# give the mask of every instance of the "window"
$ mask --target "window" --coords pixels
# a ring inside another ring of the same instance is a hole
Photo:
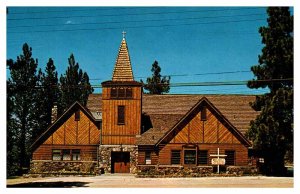
[[[172,150],[171,153],[171,164],[180,164],[181,158],[181,151],[179,150]]]
[[[196,150],[184,150],[184,164],[196,164]]]
[[[118,119],[117,117],[118,120],[117,121],[118,125],[125,125],[125,106],[118,106]]]
[[[52,150],[52,160],[57,161],[57,160],[61,160],[61,150]]]
[[[207,113],[206,108],[204,105],[201,110],[201,121],[206,121],[207,119],[207,114],[206,111]]]
[[[201,165],[207,165],[208,163],[208,151],[206,150],[199,150],[198,153],[198,164]]]
[[[63,150],[63,155],[62,160],[71,160],[71,156],[70,151],[68,148],[67,150]]]
[[[225,164],[228,165],[235,165],[235,151],[233,150],[227,150],[226,152],[225,150],[225,155],[227,155],[225,159]]]
[[[120,99],[128,98],[132,98],[133,93],[132,92],[132,88],[130,87],[115,87],[111,88],[111,98]]]
[[[127,88],[126,91],[126,98],[132,98],[132,88]]]
[[[151,152],[147,151],[146,153],[145,151],[145,164],[151,164]]]
[[[121,98],[125,98],[125,88],[118,88],[118,97]]]
[[[111,98],[117,98],[117,88],[111,88]]]
[[[79,110],[75,112],[75,121],[79,121],[80,119],[80,110]]]
[[[77,150],[72,150],[72,160],[75,161],[79,161],[80,159],[80,150],[76,149]]]

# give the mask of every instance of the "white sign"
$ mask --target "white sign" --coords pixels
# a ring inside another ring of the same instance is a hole
[[[213,165],[225,165],[225,159],[223,158],[212,158],[211,163]]]

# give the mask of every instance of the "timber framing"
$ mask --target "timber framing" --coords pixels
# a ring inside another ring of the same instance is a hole
[[[202,97],[187,113],[184,117],[181,118],[179,122],[178,122],[168,131],[161,137],[155,145],[156,146],[157,146],[163,142],[168,136],[172,135],[172,132],[177,129],[181,129],[187,123],[192,119],[194,114],[198,112],[199,112],[200,108],[205,106],[207,108],[211,110],[219,119],[226,126],[227,126],[230,131],[247,147],[251,147],[251,144],[249,140],[237,129],[231,123],[209,100],[205,97]]]
[[[77,101],[72,105],[53,123],[49,126],[45,132],[43,132],[31,146],[30,148],[33,153],[45,140],[46,140],[65,122],[70,116],[78,110],[81,110],[98,128],[100,128],[101,120],[98,120],[93,117],[89,110],[88,110],[84,107],[78,102]]]

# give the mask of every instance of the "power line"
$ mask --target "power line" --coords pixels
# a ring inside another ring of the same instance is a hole
[[[15,33],[13,34],[20,33],[34,33],[53,32],[62,32],[81,31],[92,31],[103,30],[122,29],[127,29],[146,28],[167,27],[180,26],[201,25],[218,24],[220,24],[246,22],[261,21],[265,20],[265,18],[261,18],[263,19],[256,19],[238,20],[224,21],[206,22],[193,23],[177,24],[173,24],[157,25],[153,25],[137,26],[133,26],[115,27],[111,27],[95,28],[91,28],[73,29],[53,30],[42,30],[30,31],[26,31],[8,32],[11,33]]]
[[[179,83],[161,84],[159,85],[168,85],[171,87],[182,87],[201,86],[223,86],[246,85],[249,81],[262,82],[282,82],[293,81],[293,78],[288,78],[284,79],[274,79],[258,80],[254,80],[236,81],[227,81],[209,82],[197,82]],[[102,88],[102,86],[100,85],[90,85],[92,86],[84,85],[79,85],[73,86],[69,85],[61,87],[63,86],[59,85],[52,85],[51,87],[55,88],[56,87],[67,88],[71,89],[78,88],[90,88],[88,87],[97,88]],[[35,88],[42,88],[45,86],[36,85]],[[14,84],[7,84],[10,86],[14,86]],[[26,87],[28,86],[23,86]]]
[[[214,16],[196,17],[178,18],[159,19],[140,20],[136,20],[118,21],[111,21],[97,22],[79,23],[61,24],[50,24],[34,25],[30,25],[16,26],[8,27],[8,29],[20,28],[26,27],[24,28],[31,27],[39,27],[64,26],[71,26],[86,25],[105,24],[109,24],[126,23],[130,23],[147,22],[151,22],[170,21],[179,21],[190,20],[207,19],[222,18],[235,17],[254,16],[263,16],[266,14],[241,14],[237,15],[230,15]]]
[[[240,71],[234,71],[218,72],[214,72],[204,73],[188,74],[176,74],[162,75],[162,77],[183,77],[192,76],[213,75],[230,74],[251,72],[252,71],[247,70],[244,70]],[[90,78],[90,80],[102,80],[104,79],[98,78]],[[137,78],[148,78],[144,76],[139,76],[141,77],[134,77]]]
[[[11,18],[6,20],[10,21],[27,20],[37,20],[52,19],[56,19],[75,18],[80,18],[99,17],[105,17],[110,16],[108,17],[120,16],[124,16],[143,15],[159,15],[168,14],[187,13],[193,13],[216,12],[223,11],[242,10],[246,10],[257,9],[259,8],[255,8],[251,7],[252,8],[233,8],[229,9],[227,8],[225,9],[203,10],[181,11],[174,11],[158,12],[140,13],[135,13],[117,14],[109,14],[91,15],[64,16],[45,17],[36,17],[18,18]]]

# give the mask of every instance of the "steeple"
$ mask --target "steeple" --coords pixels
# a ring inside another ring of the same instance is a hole
[[[133,75],[130,58],[126,41],[125,36],[126,32],[123,31],[122,34],[123,34],[123,38],[120,46],[119,51],[115,65],[112,78],[112,81],[134,81]]]

